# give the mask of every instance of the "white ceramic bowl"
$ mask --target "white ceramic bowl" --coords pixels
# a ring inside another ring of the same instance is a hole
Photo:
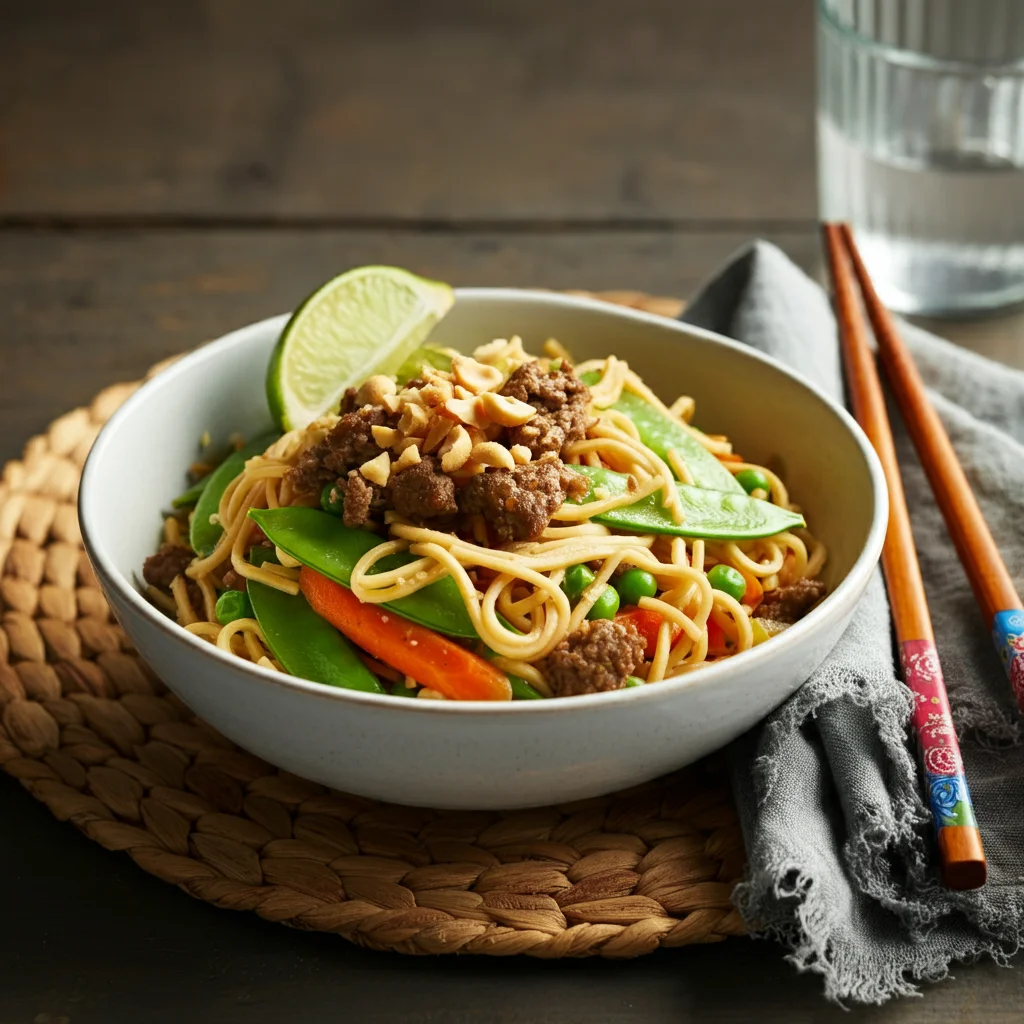
[[[668,320],[591,301],[515,290],[465,289],[434,335],[439,342],[466,350],[493,338],[518,333],[535,352],[549,336],[558,337],[580,359],[618,353],[666,400],[685,392],[695,397],[701,426],[729,435],[744,456],[758,462],[780,460],[787,485],[830,554],[824,574],[830,595],[800,623],[765,645],[684,677],[649,686],[571,698],[501,704],[410,701],[334,688],[252,667],[191,636],[152,607],[136,589],[141,565],[158,544],[161,514],[179,490],[203,430],[220,439],[235,431],[253,436],[270,426],[264,394],[264,367],[286,317],[271,319],[234,332],[180,360],[133,395],[103,429],[84,468],[79,510],[86,549],[115,613],[136,647],[170,688],[225,736],[277,766],[339,789],[398,803],[476,809],[527,807],[588,797],[636,784],[685,765],[736,738],[792,694],[824,659],[846,626],[881,552],[888,504],[882,472],[869,443],[848,414],[788,369],[727,339]]]

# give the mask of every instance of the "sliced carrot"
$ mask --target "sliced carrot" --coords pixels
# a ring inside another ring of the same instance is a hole
[[[645,642],[645,658],[653,658],[655,654],[660,626],[663,620],[663,616],[655,611],[634,606],[627,606],[615,616],[616,621],[625,624],[631,624]],[[674,646],[682,632],[681,627],[676,624],[672,624],[671,643]]]
[[[759,606],[763,599],[763,587],[758,578],[748,573],[741,570],[743,576],[746,583],[746,589],[742,599],[741,603],[747,606],[753,611]]]
[[[303,594],[317,613],[370,655],[452,700],[510,700],[512,693],[508,677],[489,662],[459,646],[449,639],[377,605],[362,602],[348,589],[304,566],[300,573],[299,583]]]
[[[716,456],[718,460],[722,462],[741,463],[745,461],[743,457],[736,453],[718,453]]]
[[[726,645],[726,641],[724,632],[721,626],[713,619],[709,619],[707,623],[708,641],[708,655],[721,656],[731,653]]]

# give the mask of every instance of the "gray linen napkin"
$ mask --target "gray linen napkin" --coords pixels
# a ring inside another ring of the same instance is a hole
[[[737,904],[754,933],[776,938],[791,949],[789,958],[798,968],[820,973],[830,999],[875,1003],[916,991],[915,981],[947,978],[950,963],[987,954],[1002,962],[1017,950],[1024,935],[1024,754],[1012,694],[928,486],[895,408],[890,407],[905,485],[955,723],[990,867],[987,887],[967,894],[940,888],[928,813],[921,797],[915,762],[905,740],[910,694],[895,675],[888,606],[880,574],[876,574],[848,630],[826,662],[787,703],[733,747],[734,785],[749,856],[748,877],[737,893]],[[1024,587],[1024,373],[990,362],[908,325],[902,329],[1017,586]],[[733,258],[697,296],[682,319],[735,338],[790,364],[835,398],[842,394],[835,321],[826,295],[775,247],[759,241]]]

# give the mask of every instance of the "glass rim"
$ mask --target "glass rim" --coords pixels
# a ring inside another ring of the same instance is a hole
[[[957,58],[940,57],[922,53],[878,40],[840,22],[827,5],[828,0],[817,0],[819,19],[826,27],[863,49],[875,51],[885,55],[887,59],[893,63],[920,70],[936,72],[954,72],[959,74],[1017,76],[1024,75],[1024,55],[1016,59],[995,63]]]

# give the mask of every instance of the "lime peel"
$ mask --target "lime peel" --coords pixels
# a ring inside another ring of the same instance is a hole
[[[454,303],[454,293],[448,285],[421,278],[397,267],[369,266],[353,269],[327,282],[303,302],[283,329],[268,366],[266,385],[270,410],[281,430],[301,429],[320,416],[337,409],[346,387],[357,385],[375,373],[395,375]]]

